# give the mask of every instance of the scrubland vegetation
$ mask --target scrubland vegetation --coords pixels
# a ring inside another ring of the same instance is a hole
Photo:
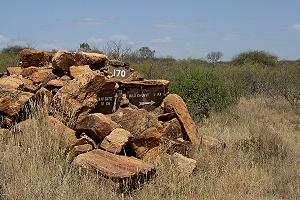
[[[39,119],[38,124],[35,120],[29,127],[25,127],[21,132],[12,128],[9,134],[3,135],[0,142],[0,198],[6,199],[180,199],[300,199],[300,62],[294,61],[279,61],[277,57],[261,51],[243,53],[234,57],[231,62],[225,62],[209,63],[204,60],[198,59],[177,60],[170,58],[156,58],[128,59],[136,70],[147,79],[171,79],[170,91],[181,95],[188,105],[191,114],[199,126],[199,135],[205,134],[226,142],[226,148],[221,152],[215,152],[205,149],[200,149],[195,152],[193,158],[198,161],[198,166],[191,177],[179,177],[167,159],[158,169],[156,178],[125,194],[113,189],[109,181],[83,171],[78,171],[70,166],[65,159],[61,150],[53,135],[52,130],[43,124],[44,116],[43,109],[38,109],[32,113],[30,117]],[[6,66],[17,65],[18,61],[17,54],[10,52],[1,52],[0,57],[0,69],[3,73]]]

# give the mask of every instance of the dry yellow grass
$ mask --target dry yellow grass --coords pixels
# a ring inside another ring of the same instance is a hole
[[[192,177],[180,178],[166,158],[163,165],[158,168],[157,177],[134,191],[125,195],[113,190],[109,185],[109,181],[85,172],[79,172],[71,167],[65,160],[57,141],[53,139],[54,131],[44,126],[42,114],[37,115],[40,121],[34,122],[17,134],[10,133],[13,137],[2,140],[0,146],[0,173],[1,193],[3,199],[101,199],[109,200],[116,199],[231,199],[300,199],[300,115],[299,108],[292,108],[280,101],[272,102],[264,98],[256,98],[246,99],[242,98],[239,104],[225,113],[215,113],[200,126],[200,134],[212,136],[225,141],[228,147],[222,152],[213,153],[206,150],[200,150],[195,153],[195,158],[198,162],[198,166]]]

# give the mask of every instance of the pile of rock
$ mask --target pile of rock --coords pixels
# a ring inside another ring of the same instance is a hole
[[[21,67],[7,67],[7,75],[0,78],[0,119],[1,127],[7,128],[24,119],[24,113],[26,109],[30,109],[32,102],[38,102],[49,108],[49,114],[59,112],[62,117],[61,121],[51,116],[47,117],[47,123],[56,128],[62,137],[67,138],[64,148],[66,149],[67,158],[73,165],[96,171],[104,176],[117,181],[126,179],[137,180],[143,177],[148,177],[155,173],[155,166],[159,164],[162,153],[167,153],[180,170],[190,175],[196,165],[196,161],[188,158],[192,151],[200,145],[218,146],[222,147],[221,143],[210,138],[198,136],[197,127],[190,116],[182,98],[175,94],[168,94],[169,80],[145,80],[138,77],[136,72],[129,65],[119,61],[110,60],[103,54],[93,53],[60,51],[54,54],[44,51],[39,51],[26,49],[20,52]],[[76,124],[72,130],[63,124],[71,120]]]

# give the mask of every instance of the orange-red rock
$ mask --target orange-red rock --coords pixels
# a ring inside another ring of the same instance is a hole
[[[181,97],[175,94],[169,94],[164,100],[163,105],[165,112],[170,113],[175,113],[177,118],[179,121],[183,129],[183,139],[191,141],[194,144],[198,144],[200,143],[200,139],[198,136],[198,129],[195,123],[192,119],[190,115],[186,106],[186,105]]]
[[[38,71],[39,71],[39,67],[29,66],[31,67],[23,68],[21,74],[23,77],[29,77],[34,73]]]
[[[128,111],[120,116],[111,117],[115,122],[119,124],[126,130],[133,134],[133,140],[138,139],[139,139],[142,133],[146,130],[153,127],[160,128],[161,128],[156,116],[149,112],[143,109],[135,110],[131,110],[127,109]]]
[[[10,76],[11,75],[21,75],[23,69],[20,67],[8,67],[6,70],[8,75]]]
[[[182,129],[179,121],[175,118],[174,118],[169,121],[163,123],[163,128],[162,132],[164,136],[165,137],[175,139],[182,137]]]
[[[196,160],[189,158],[186,157],[178,153],[175,153],[171,156],[172,162],[175,166],[175,168],[179,174],[181,174],[183,176],[187,176],[191,175],[195,168],[196,168],[197,162]]]
[[[47,88],[51,89],[53,88],[57,88],[59,89],[63,87],[66,83],[67,82],[60,79],[52,79],[54,80],[50,80],[47,84]]]
[[[68,81],[72,79],[68,76],[66,75],[64,75],[59,79],[63,81]]]
[[[8,126],[12,125],[18,114],[25,105],[34,94],[17,90],[4,88],[0,87],[0,112],[3,116],[2,118],[6,119],[5,121],[1,122],[3,126]]]
[[[143,162],[143,161],[133,157],[122,156],[110,153],[99,149],[95,149],[87,153],[81,154],[73,159],[72,165],[82,167],[97,172],[106,177],[108,177],[114,180],[122,180],[127,178],[131,178],[131,181],[138,181],[140,177],[145,175],[149,176],[155,173],[154,165]]]
[[[12,77],[13,76],[6,76],[8,77],[4,77],[0,78],[0,87],[3,88],[15,89],[19,89],[24,85],[23,81],[20,80],[20,79]]]
[[[55,118],[51,116],[49,116],[46,118],[46,122],[52,132],[56,134],[55,137],[55,138],[59,139],[56,141],[60,143],[58,144],[61,144],[61,147],[65,149],[65,150],[77,142],[77,137],[76,139],[75,131],[64,125],[62,122]]]
[[[133,135],[129,132],[121,128],[116,128],[108,135],[107,135],[101,143],[99,147],[103,149],[112,153],[118,154],[122,151],[124,147],[128,142],[132,136]]]
[[[39,67],[47,65],[51,62],[53,54],[47,51],[36,50],[30,49],[24,49],[19,53],[22,67],[27,67],[34,66]]]
[[[30,76],[30,78],[33,82],[34,83],[41,83],[47,80],[48,78],[52,73],[52,69],[51,68],[47,69],[49,68],[46,69],[42,69],[35,72]]]
[[[53,104],[55,108],[56,108],[64,114],[64,120],[69,121],[72,115],[78,116],[78,121],[82,119],[90,113],[96,106],[98,102],[97,98],[109,80],[102,74],[94,72],[90,72],[92,73],[85,74],[80,77],[80,79],[74,79],[70,81],[60,89],[58,91],[55,95],[53,100]]]
[[[100,143],[109,133],[115,129],[121,127],[117,123],[113,122],[109,117],[104,115],[101,113],[93,113],[95,114],[90,114],[77,123],[75,129],[77,133],[77,134],[81,134],[83,132],[91,138],[97,143]]]
[[[52,64],[53,68],[63,72],[69,72],[69,67],[75,65],[75,58],[74,53],[66,51],[57,51],[59,52],[55,53],[52,59]]]
[[[52,60],[53,67],[58,70],[61,71],[65,72],[69,72],[71,66],[77,66],[88,65],[92,68],[95,69],[99,69],[105,66],[105,63],[107,59],[107,56],[103,54],[96,53],[92,53],[80,52],[79,53],[63,51],[58,51],[54,56]]]
[[[103,54],[97,53],[80,52],[76,54],[75,55],[75,65],[88,65],[93,69],[99,69],[103,67],[104,67],[107,60],[107,56]]]
[[[71,66],[70,69],[70,73],[71,77],[76,78],[78,78],[80,75],[92,72],[92,71],[88,65],[84,65],[82,66]]]
[[[162,136],[158,129],[154,127],[152,127],[147,129],[138,135],[134,135],[136,136],[132,139],[131,147],[132,149],[135,153],[136,157],[140,158],[144,158],[146,156],[147,152],[154,148],[159,146],[160,145],[160,141]]]

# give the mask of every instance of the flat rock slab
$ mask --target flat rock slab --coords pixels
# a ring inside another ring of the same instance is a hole
[[[122,156],[114,154],[98,149],[91,151],[87,153],[81,154],[73,159],[72,165],[82,167],[91,170],[96,171],[102,175],[117,180],[135,177],[140,177],[146,175],[153,174],[154,170],[154,166],[143,161],[139,159],[132,157]]]
[[[187,107],[185,103],[181,97],[175,94],[169,94],[164,100],[164,104],[163,104],[165,112],[168,113],[175,113],[176,117],[180,123],[183,129],[182,134],[183,132],[183,139],[186,140],[190,141],[194,144],[200,144],[200,139],[198,136],[198,129],[195,123],[192,119],[188,111]]]

